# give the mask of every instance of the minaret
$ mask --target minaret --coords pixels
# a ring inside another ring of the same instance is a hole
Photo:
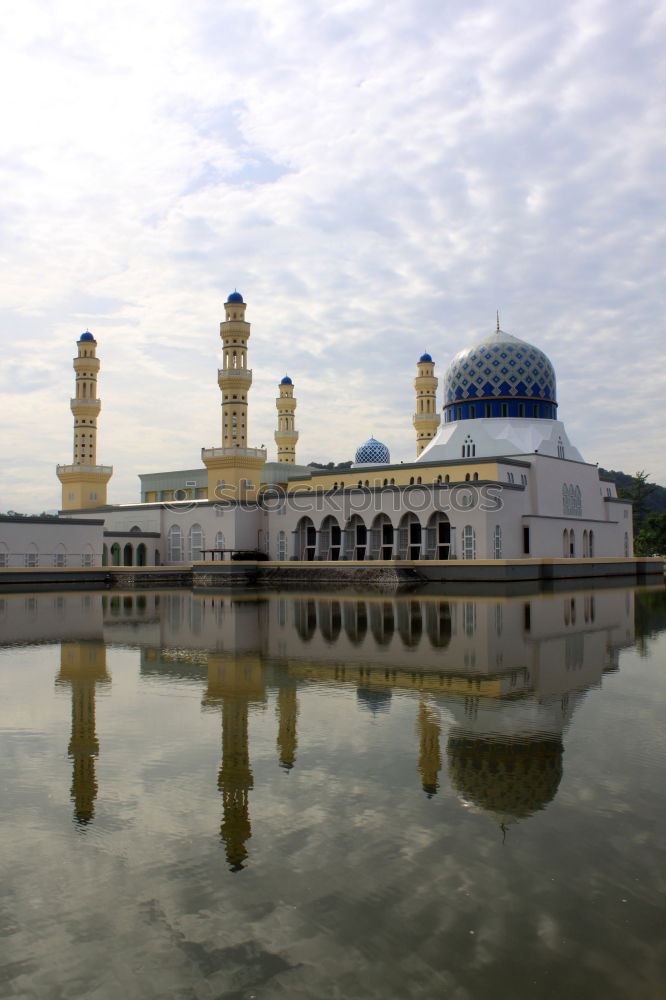
[[[417,363],[417,376],[414,381],[414,386],[416,393],[416,411],[413,417],[413,422],[417,436],[416,452],[417,458],[432,440],[440,423],[440,416],[437,411],[436,393],[438,380],[434,375],[434,363],[432,358],[428,353],[424,353]]]
[[[100,466],[96,464],[96,421],[101,408],[101,402],[97,395],[97,374],[101,364],[96,355],[97,343],[91,332],[85,331],[77,341],[78,355],[72,360],[75,371],[75,395],[70,402],[74,422],[73,465],[57,466],[57,475],[62,484],[62,509],[67,510],[95,508],[107,504],[107,484],[113,472],[112,466]]]
[[[276,406],[278,414],[278,426],[274,436],[277,445],[278,455],[278,462],[295,464],[295,449],[299,434],[295,429],[295,422],[294,415],[297,403],[293,395],[294,387],[290,377],[286,374],[279,384],[279,396],[276,400]]]
[[[208,470],[208,499],[254,497],[259,485],[260,471],[266,459],[265,449],[248,448],[248,396],[252,381],[252,370],[247,367],[247,345],[250,335],[250,324],[244,320],[246,305],[241,294],[234,290],[225,303],[225,320],[220,323],[220,334],[223,344],[223,368],[218,370],[218,382],[222,395],[222,448],[202,449],[202,459]]]

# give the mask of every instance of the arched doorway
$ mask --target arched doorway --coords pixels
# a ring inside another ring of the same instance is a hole
[[[129,542],[124,546],[123,555],[123,566],[133,566],[133,547]]]
[[[121,562],[121,551],[119,543],[113,543],[110,550],[111,558],[111,562],[113,566],[119,566]]]
[[[146,547],[144,543],[140,543],[137,548],[136,553],[136,566],[146,566]]]
[[[398,559],[416,560],[419,559],[421,554],[422,532],[421,524],[416,516],[413,512],[407,512],[401,519],[398,530]]]
[[[339,524],[335,517],[328,515],[323,521],[320,529],[319,546],[319,555],[323,560],[339,561],[342,542],[342,532]]]
[[[447,515],[439,510],[431,515],[426,528],[426,559],[448,560],[451,546],[451,526]]]
[[[380,513],[375,518],[372,524],[370,535],[370,558],[375,559],[389,560],[393,558],[394,536],[394,528],[388,516],[384,513]]]
[[[316,532],[312,519],[306,516],[300,519],[296,528],[296,558],[300,560],[311,561],[315,560],[316,544]]]
[[[368,548],[368,531],[366,525],[358,514],[354,514],[348,523],[345,529],[345,558],[363,561],[366,557]]]

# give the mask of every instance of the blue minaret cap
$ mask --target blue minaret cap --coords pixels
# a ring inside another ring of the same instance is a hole
[[[231,293],[230,293],[227,299],[227,303],[243,303],[243,299],[242,294],[235,290]]]
[[[428,362],[432,363],[433,360],[430,354],[426,352],[419,359],[419,363]]]
[[[283,385],[292,385],[292,379],[287,375],[286,375],[281,379],[280,384]]]
[[[84,341],[94,341],[95,339],[93,335],[88,331],[85,331],[87,332],[82,333],[79,339],[79,342]]]

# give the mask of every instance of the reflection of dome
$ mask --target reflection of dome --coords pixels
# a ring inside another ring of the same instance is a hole
[[[456,355],[450,365],[444,380],[445,411],[449,420],[454,419],[452,408],[457,404],[480,402],[494,403],[502,399],[509,404],[506,413],[497,412],[486,413],[485,406],[477,406],[471,413],[466,406],[461,417],[506,416],[538,417],[556,419],[556,383],[554,370],[547,356],[539,349],[501,330],[497,330]],[[519,411],[518,402],[523,402],[523,409]]]
[[[235,290],[231,293],[230,293],[227,299],[227,303],[243,303],[243,298],[241,294]]]
[[[94,341],[95,339],[93,335],[88,331],[86,331],[80,336],[79,341],[79,342],[84,341]]]
[[[451,735],[447,744],[448,770],[452,786],[463,801],[476,806],[485,812],[491,812],[504,821],[525,818],[542,809],[555,797],[562,775],[562,743],[559,739],[544,737],[527,740],[502,740],[459,735]]]
[[[355,456],[355,464],[386,464],[390,463],[390,453],[388,447],[372,437],[358,447]]]
[[[419,359],[419,363],[422,363],[427,362],[432,363],[432,358],[430,354],[426,352]]]
[[[390,707],[392,696],[391,689],[357,688],[357,701],[374,715],[380,712],[387,712]]]
[[[281,379],[280,384],[283,385],[291,385],[293,384],[291,378],[287,375],[286,375]]]

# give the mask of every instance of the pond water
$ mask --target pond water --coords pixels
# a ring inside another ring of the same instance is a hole
[[[373,595],[141,592],[18,594],[0,597],[1,812],[0,993],[2,997],[103,1000],[116,997],[243,1000],[369,998],[545,998],[661,1000],[666,982],[665,895],[666,602],[663,587],[586,589],[544,593],[439,587],[395,597]]]

